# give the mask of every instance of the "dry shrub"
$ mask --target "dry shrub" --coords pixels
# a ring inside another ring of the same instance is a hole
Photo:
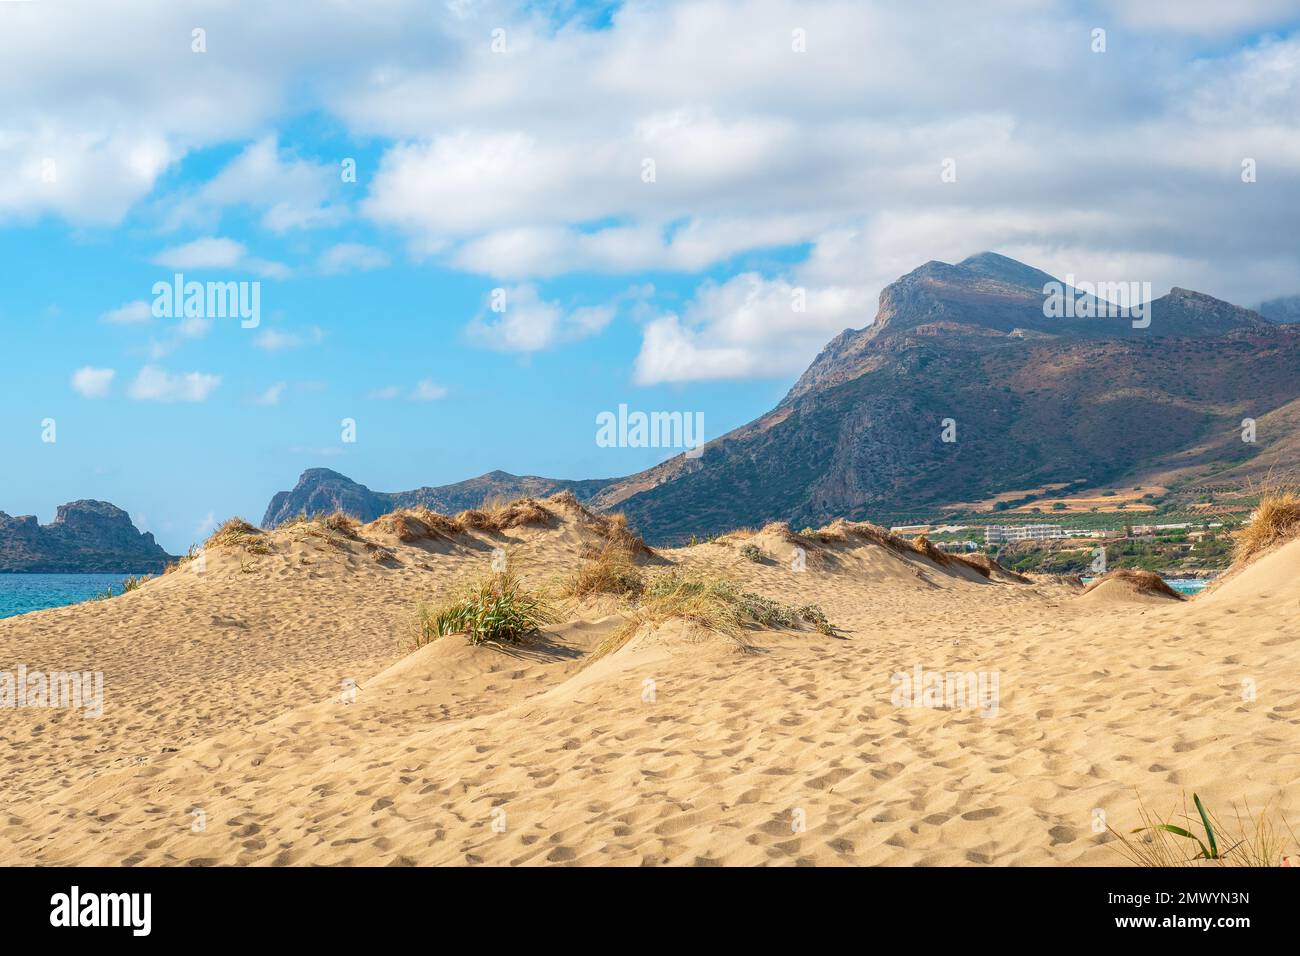
[[[973,553],[968,555],[957,555],[956,558],[984,573],[986,577],[991,577],[994,571],[1018,583],[1031,583],[1029,578],[1016,572],[1009,570],[990,555],[982,553]]]
[[[952,563],[953,559],[952,555],[935,546],[925,535],[919,535],[913,538],[911,545],[914,551],[941,566],[946,566]]]
[[[1088,593],[1098,587],[1103,583],[1112,580],[1122,580],[1131,583],[1138,592],[1142,594],[1162,596],[1185,601],[1185,596],[1174,590],[1157,573],[1139,569],[1116,569],[1096,578],[1085,587],[1083,593]]]
[[[1300,535],[1300,495],[1292,491],[1271,493],[1262,497],[1252,520],[1236,533],[1234,548],[1234,563],[1243,563],[1251,560],[1280,543]]]
[[[493,510],[491,517],[496,525],[495,530],[501,531],[521,526],[549,526],[552,522],[552,515],[540,502],[532,498],[524,498]]]
[[[452,518],[426,508],[415,509],[413,514],[429,531],[433,535],[439,535],[449,539],[463,533],[463,528]]]
[[[656,552],[629,529],[626,516],[622,511],[609,514],[592,516],[596,532],[609,543],[625,549],[635,556],[657,557]]]
[[[478,509],[469,509],[459,513],[454,520],[457,525],[467,530],[482,531],[498,531],[494,518],[486,512]]]
[[[730,581],[698,572],[686,572],[673,569],[653,576],[647,581],[641,602],[623,625],[593,651],[592,659],[598,659],[622,647],[643,627],[656,627],[670,620],[681,620],[696,627],[731,639],[743,650],[752,649],[745,632],[748,627],[799,630],[807,623],[824,634],[832,635],[836,632],[820,608],[811,604],[796,608],[784,605],[756,593],[742,590]]]
[[[340,534],[348,538],[355,538],[361,525],[360,521],[352,516],[340,510],[337,510],[319,520],[321,525],[330,532]]]
[[[634,555],[619,542],[608,541],[594,556],[587,560],[570,576],[561,582],[559,590],[563,596],[581,598],[602,594],[637,597],[643,592],[645,584],[644,577],[635,562]]]
[[[238,517],[232,517],[224,522],[206,541],[205,547],[239,547],[252,554],[264,555],[272,552],[262,531]]]

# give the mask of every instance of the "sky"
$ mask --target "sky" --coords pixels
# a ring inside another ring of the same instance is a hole
[[[635,473],[677,452],[660,448],[604,447],[595,439],[602,411],[700,412],[710,439],[769,411],[831,336],[872,322],[881,288],[930,259],[955,261],[988,248],[1080,281],[1150,281],[1158,296],[1176,284],[1247,305],[1300,290],[1300,0],[798,2],[707,0],[582,4],[413,0],[0,2],[0,510],[51,519],[59,503],[84,497],[112,501],[175,554],[235,513],[258,522],[270,497],[309,467],[330,467],[379,491],[451,483],[495,469],[566,479]],[[180,274],[190,283],[238,283],[258,294],[257,320],[167,307],[155,290]]]

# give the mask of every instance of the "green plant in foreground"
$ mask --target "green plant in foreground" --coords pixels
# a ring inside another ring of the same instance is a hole
[[[1168,823],[1161,823],[1151,826],[1136,828],[1132,833],[1137,833],[1152,830],[1162,830],[1184,838],[1194,840],[1200,848],[1200,853],[1193,859],[1222,860],[1231,849],[1220,854],[1215,833],[1209,817],[1198,795],[1194,793],[1193,800],[1203,826],[1208,845],[1187,829]]]
[[[554,611],[543,599],[527,591],[515,574],[508,571],[494,573],[481,579],[450,599],[434,607],[420,606],[416,646],[420,647],[441,637],[458,633],[466,634],[471,644],[519,644],[540,631],[541,627],[557,620]]]
[[[149,579],[147,575],[131,576],[125,578],[122,583],[123,593],[135,590],[140,587]]]

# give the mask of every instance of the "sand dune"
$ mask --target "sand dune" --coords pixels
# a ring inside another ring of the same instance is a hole
[[[641,631],[623,647],[593,662],[591,651],[622,625],[626,611],[611,597],[564,603],[564,620],[526,648],[504,650],[448,637],[411,652],[416,603],[487,570],[500,547],[529,584],[541,587],[570,572],[601,539],[602,526],[570,501],[549,500],[539,523],[412,538],[399,522],[378,522],[349,537],[289,527],[266,536],[258,555],[239,547],[208,548],[202,573],[182,569],[117,598],[0,621],[0,669],[102,670],[106,687],[103,717],[33,707],[0,711],[0,753],[5,759],[0,862],[57,864],[1113,864],[1120,860],[1092,826],[1098,809],[1118,828],[1136,824],[1137,797],[1162,807],[1194,788],[1210,805],[1267,804],[1300,821],[1300,541],[1283,546],[1196,601],[1153,601],[1036,578],[1027,583],[885,544],[844,524],[803,540],[769,527],[642,559],[660,569],[706,570],[786,604],[819,603],[839,632],[754,631],[750,650],[679,621]],[[921,673],[997,675],[996,713],[982,706],[899,706],[897,677]]]

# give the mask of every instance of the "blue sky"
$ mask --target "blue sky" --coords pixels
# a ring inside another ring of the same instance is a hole
[[[458,481],[493,469],[566,478],[621,476],[663,460],[663,449],[597,447],[595,415],[618,408],[701,412],[712,438],[772,408],[823,343],[843,328],[869,324],[881,286],[925,261],[995,249],[1061,275],[1191,287],[1245,304],[1300,291],[1295,228],[1300,167],[1300,43],[1295,4],[1274,2],[1113,4],[1012,0],[985,5],[729,2],[572,5],[377,0],[372,4],[90,3],[0,3],[1,136],[0,239],[4,372],[0,385],[1,510],[50,518],[59,502],[92,497],[116,502],[175,553],[232,513],[258,521],[269,498],[309,466],[329,466],[381,491]],[[230,318],[179,319],[152,315],[153,286],[180,271],[190,280],[260,282],[262,319],[255,329]],[[357,421],[357,442],[340,441],[342,419]],[[955,159],[957,182],[940,182],[940,163]],[[1243,158],[1258,165],[1257,182],[1242,183]],[[505,312],[489,309],[494,290],[504,290]],[[44,420],[55,420],[56,441],[42,442]],[[356,161],[356,182],[343,180],[344,160]]]

